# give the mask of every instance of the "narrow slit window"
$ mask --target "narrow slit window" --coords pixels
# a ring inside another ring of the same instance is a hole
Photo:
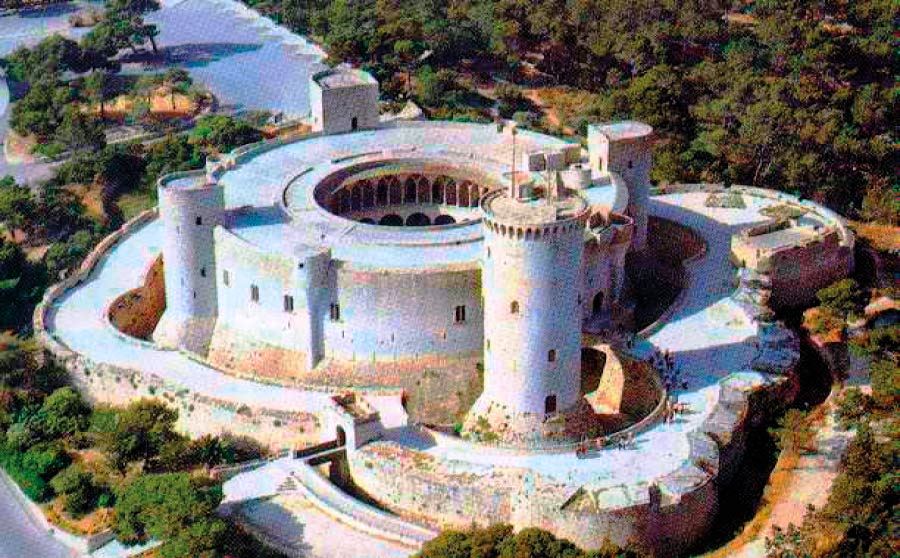
[[[223,270],[223,284],[226,286],[230,286],[230,275],[228,270]]]
[[[557,357],[557,353],[555,349],[552,349],[548,351],[548,361],[552,363],[553,362],[555,362]]]
[[[256,285],[251,285],[251,300],[256,303],[260,302],[259,301],[259,287]]]
[[[455,323],[464,323],[466,320],[466,308],[463,304],[455,307]]]
[[[340,321],[340,305],[336,303],[332,303],[330,306],[330,317],[331,321]]]
[[[289,295],[284,295],[284,311],[289,313],[294,311],[294,300],[293,296]]]

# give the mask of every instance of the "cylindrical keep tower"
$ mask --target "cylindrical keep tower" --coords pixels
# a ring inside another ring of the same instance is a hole
[[[579,297],[580,277],[589,209],[585,201],[575,193],[567,193],[560,199],[516,200],[505,191],[494,191],[482,200],[485,253],[482,259],[482,286],[484,297],[484,391],[470,411],[464,428],[468,432],[484,435],[486,425],[499,439],[539,441],[545,418],[574,409],[580,398],[582,318]]]
[[[634,233],[632,244],[632,251],[641,251],[646,247],[650,178],[650,173],[652,166],[652,142],[653,130],[651,126],[637,121],[622,121],[588,125],[588,142],[589,160],[592,167],[604,173],[616,173],[625,180],[629,195],[627,212],[634,220]]]
[[[208,181],[203,171],[188,173],[178,173],[161,178],[158,185],[159,212],[163,225],[163,262],[166,297],[166,310],[154,334],[154,339],[163,346],[177,347],[205,354],[217,313],[216,271],[213,233],[215,226],[221,222],[224,206],[223,187]]]

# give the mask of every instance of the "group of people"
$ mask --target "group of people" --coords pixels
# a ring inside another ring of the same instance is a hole
[[[667,349],[662,352],[657,352],[652,356],[651,361],[654,367],[661,372],[666,393],[671,394],[677,389],[686,390],[688,387],[688,382],[681,377],[681,367],[675,364],[674,356]],[[677,402],[677,395],[675,399]]]
[[[612,449],[635,449],[637,445],[634,432],[629,432],[618,435],[607,437],[601,437],[591,440],[585,440],[580,443],[576,449],[576,455],[579,457],[585,457],[589,452],[602,450],[607,448]]]

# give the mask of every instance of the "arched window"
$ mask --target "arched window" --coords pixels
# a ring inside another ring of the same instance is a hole
[[[551,363],[556,361],[557,354],[555,349],[552,349],[548,351],[548,362],[552,362]]]
[[[510,305],[510,313],[513,314],[518,314],[520,309],[519,303],[516,301],[512,301]]]

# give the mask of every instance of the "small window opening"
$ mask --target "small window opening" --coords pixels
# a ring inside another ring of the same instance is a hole
[[[517,301],[513,301],[510,305],[510,313],[513,314],[518,314],[520,309],[519,304]]]
[[[289,295],[284,295],[284,312],[294,312],[294,300],[293,296]]]
[[[331,321],[340,321],[340,305],[336,303],[332,303],[330,306],[330,317]]]
[[[230,275],[228,270],[223,270],[223,284],[226,286],[230,286]]]
[[[200,273],[201,277],[206,277],[206,269],[207,268],[203,267],[200,269]]]
[[[555,349],[552,349],[548,351],[548,361],[552,363],[556,361],[557,354]]]
[[[466,308],[463,304],[455,307],[455,323],[462,323],[466,321]]]
[[[251,300],[254,302],[258,303],[259,301],[259,289],[257,285],[251,285]]]
[[[202,225],[202,217],[198,216],[197,216],[195,220],[196,225]]]

